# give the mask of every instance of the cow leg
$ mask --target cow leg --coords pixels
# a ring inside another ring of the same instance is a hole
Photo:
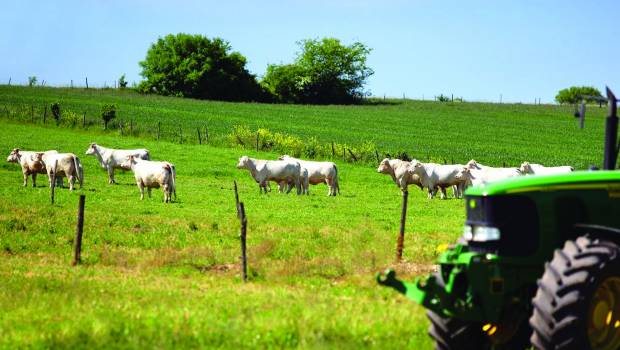
[[[72,175],[70,175],[68,176],[69,182],[69,190],[72,191],[74,190],[74,186],[76,179],[76,177]]]
[[[33,173],[32,176],[32,186],[33,188],[36,187],[36,181],[37,173]]]
[[[23,172],[23,186],[26,187],[27,187],[28,176],[29,176],[27,172]]]
[[[150,187],[147,188],[148,197],[151,198],[152,198],[152,188]]]
[[[441,187],[441,199],[447,199],[446,189],[445,187]]]
[[[335,197],[333,180],[331,178],[327,178],[326,177],[325,182],[328,188],[328,196],[332,196],[333,194]]]
[[[167,184],[163,184],[162,186],[162,190],[164,195],[164,203],[168,203],[169,201],[169,189]],[[150,192],[149,190],[149,194],[150,196]]]
[[[113,184],[115,183],[114,176],[114,171],[113,167],[108,167],[107,169],[109,180],[109,184]]]

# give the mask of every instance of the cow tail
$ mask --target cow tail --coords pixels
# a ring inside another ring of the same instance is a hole
[[[334,182],[337,193],[338,194],[340,194],[339,179],[338,170],[336,164],[334,164],[335,173]]]
[[[80,188],[84,187],[83,186],[83,170],[82,165],[77,156],[73,155],[73,160],[77,176],[80,183]]]
[[[176,170],[174,165],[172,163],[171,166],[171,177],[172,191],[173,195],[174,193],[175,201],[177,200],[176,185]]]

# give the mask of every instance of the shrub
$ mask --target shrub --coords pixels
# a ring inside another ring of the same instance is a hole
[[[126,74],[122,74],[120,77],[118,82],[120,90],[121,89],[125,89],[127,87],[128,83],[126,80],[125,75]]]
[[[37,81],[37,77],[35,76],[29,76],[28,79],[28,83],[29,87],[32,87],[36,85]]]
[[[55,120],[57,125],[59,124],[61,116],[60,104],[57,102],[53,102],[50,107],[52,115]]]
[[[102,119],[104,122],[104,130],[108,128],[107,127],[108,123],[116,117],[116,106],[113,104],[106,104],[102,106],[101,111],[101,115]]]

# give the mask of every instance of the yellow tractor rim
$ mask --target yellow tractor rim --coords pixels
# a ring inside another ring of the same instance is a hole
[[[620,349],[620,277],[608,277],[599,284],[590,303],[590,308],[588,316],[587,331],[591,349],[596,350],[615,350]]]

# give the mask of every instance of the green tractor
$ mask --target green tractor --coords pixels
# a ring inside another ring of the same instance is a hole
[[[428,309],[427,315],[430,321],[429,335],[434,339],[436,349],[448,350],[463,349],[541,349],[620,350],[620,171],[615,170],[618,153],[616,99],[608,88],[609,113],[606,122],[604,170],[576,172],[562,175],[520,177],[468,189],[465,194],[466,220],[463,237],[439,257],[438,272],[406,283],[397,279],[393,270],[388,270],[377,277],[379,283],[393,288]]]

